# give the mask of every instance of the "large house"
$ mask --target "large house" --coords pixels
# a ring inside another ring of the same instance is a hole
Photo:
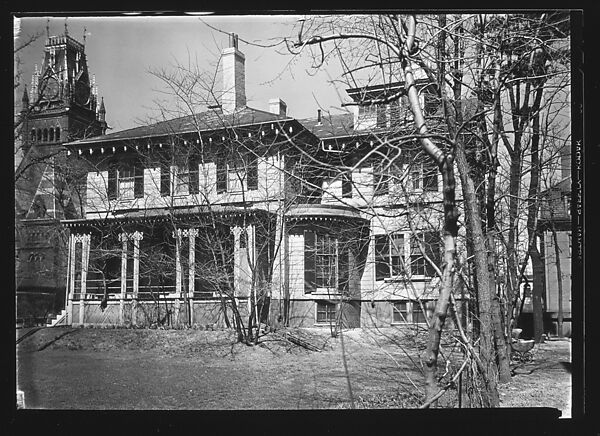
[[[571,272],[572,238],[571,197],[571,168],[570,149],[564,148],[561,155],[561,180],[542,193],[543,200],[538,225],[544,262],[544,284],[538,284],[544,287],[545,309],[547,320],[545,330],[555,334],[571,336]]]
[[[245,58],[237,46],[237,37],[231,34],[229,47],[222,52],[223,89],[219,105],[200,113],[113,133],[86,138],[64,144],[74,167],[87,167],[81,216],[60,221],[69,231],[67,274],[67,315],[64,322],[74,325],[230,325],[256,312],[258,321],[297,326],[343,325],[348,327],[423,324],[438,292],[435,265],[441,264],[442,190],[437,168],[428,164],[414,140],[403,140],[399,132],[412,132],[412,121],[405,97],[388,104],[357,106],[352,114],[326,115],[319,110],[315,119],[298,120],[288,116],[285,102],[272,98],[269,112],[247,107],[245,93]],[[347,90],[353,101],[398,93],[402,83]],[[433,117],[437,112],[433,91],[423,79],[418,84],[424,110]]]

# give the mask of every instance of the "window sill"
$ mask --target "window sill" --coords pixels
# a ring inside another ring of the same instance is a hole
[[[418,282],[422,282],[429,281],[433,280],[433,277],[431,277],[420,275],[416,275],[418,276],[395,277],[387,277],[382,279],[376,280],[376,282],[395,283],[406,281]]]

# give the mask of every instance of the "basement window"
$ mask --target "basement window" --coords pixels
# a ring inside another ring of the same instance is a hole
[[[331,323],[336,321],[336,304],[328,302],[317,302],[316,307],[316,323]]]

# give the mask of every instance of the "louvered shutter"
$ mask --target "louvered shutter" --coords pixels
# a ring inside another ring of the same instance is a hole
[[[254,190],[258,189],[258,162],[257,158],[253,158],[251,157],[248,163],[247,174],[247,188],[250,190]]]
[[[195,159],[191,159],[189,165],[189,194],[199,194],[199,162]]]
[[[140,163],[136,163],[134,170],[134,198],[144,198],[144,166]]]
[[[310,231],[304,231],[304,271],[305,285],[304,287],[305,293],[313,293],[316,289],[316,282],[315,259],[315,233]]]
[[[168,165],[166,164],[162,164],[160,168],[161,173],[160,176],[161,179],[160,184],[160,192],[161,196],[166,196],[170,195],[170,170]]]
[[[115,200],[117,197],[117,170],[115,166],[111,166],[108,171],[107,195],[109,200]]]
[[[216,178],[217,176],[216,185],[217,193],[221,193],[227,191],[227,168],[225,160],[219,157],[216,162]]]
[[[349,254],[347,245],[338,241],[338,290],[342,293],[347,293],[349,289]]]

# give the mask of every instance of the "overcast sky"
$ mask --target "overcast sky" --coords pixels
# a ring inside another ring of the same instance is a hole
[[[262,48],[248,44],[243,41],[271,44],[293,34],[292,27],[299,17],[295,16],[190,16],[172,17],[125,16],[121,17],[69,17],[67,21],[69,35],[82,43],[84,28],[88,31],[85,46],[90,74],[95,75],[99,94],[105,101],[107,123],[116,131],[140,125],[157,107],[154,101],[161,96],[156,90],[161,87],[160,82],[148,73],[149,69],[169,68],[176,62],[187,64],[190,59],[206,72],[213,72],[221,50],[229,44],[227,35],[212,29],[200,20],[226,32],[235,32],[240,36],[239,49],[246,55],[246,93],[249,106],[268,111],[268,99],[279,97],[287,103],[289,115],[300,119],[314,117],[319,107],[336,112],[340,112],[340,98],[347,99],[343,86],[335,87],[330,81],[339,78],[341,70],[338,62],[331,62],[326,69],[315,74],[309,71],[311,62],[307,55],[297,58],[277,54],[284,47]],[[14,25],[18,32],[15,46],[28,35],[39,33],[43,36],[19,53],[22,65],[23,79],[18,94],[19,102],[24,83],[31,90],[31,78],[35,63],[41,69],[46,33],[47,17],[23,17]],[[65,30],[65,17],[50,17],[50,35],[63,35]]]

